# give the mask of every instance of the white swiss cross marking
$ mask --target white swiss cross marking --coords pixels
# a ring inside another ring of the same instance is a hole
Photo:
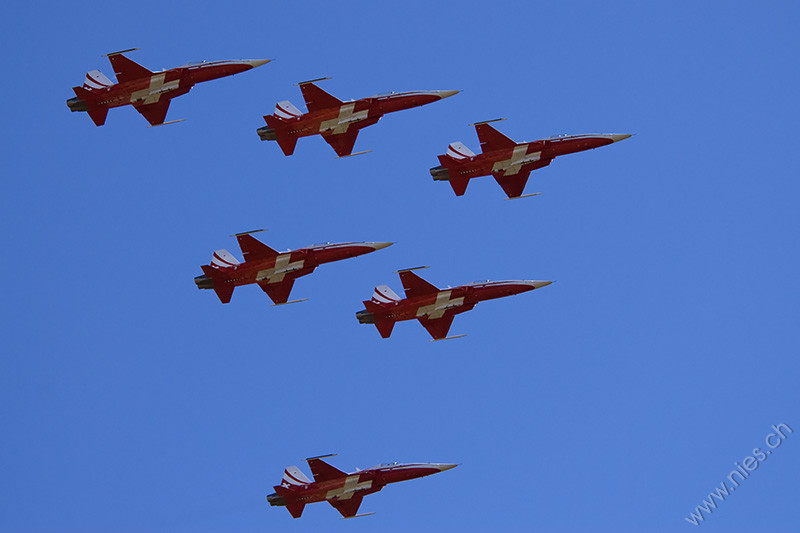
[[[366,119],[368,114],[368,110],[359,111],[354,113],[355,101],[341,106],[338,117],[330,120],[322,121],[320,127],[320,132],[330,132],[333,134],[338,134],[345,133],[351,123],[357,122]]]
[[[541,151],[527,154],[528,144],[515,146],[510,159],[496,162],[493,166],[492,172],[504,172],[505,176],[517,174],[523,165],[529,163],[534,162],[539,160],[541,156]]]
[[[270,283],[277,283],[284,280],[286,273],[302,269],[305,261],[302,260],[290,262],[291,254],[282,254],[277,257],[274,267],[259,271],[256,277],[256,281],[263,281],[264,279],[268,279]]]
[[[452,291],[448,290],[439,292],[434,303],[426,306],[421,306],[418,310],[416,314],[417,317],[424,317],[426,316],[431,319],[441,318],[448,309],[461,306],[464,302],[464,298],[462,297],[452,299],[450,298]]]
[[[358,480],[360,476],[358,475],[353,475],[346,478],[343,486],[339,488],[333,489],[326,493],[326,499],[331,499],[336,498],[340,500],[350,499],[356,491],[369,489],[372,485],[372,481],[366,481],[359,483]]]
[[[166,72],[153,75],[151,78],[149,88],[132,92],[130,101],[133,103],[150,104],[158,102],[161,94],[177,88],[180,80],[175,80],[165,83]]]

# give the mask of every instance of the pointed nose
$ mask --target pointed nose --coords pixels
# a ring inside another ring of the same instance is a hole
[[[259,60],[248,60],[244,62],[248,64],[253,68],[255,68],[263,65],[270,62],[272,60],[266,59],[263,59]]]
[[[461,91],[455,90],[447,90],[445,91],[436,91],[436,92],[442,100],[443,99],[454,95],[460,92]]]
[[[632,136],[632,134],[612,134],[609,136],[612,140],[612,142],[618,142],[622,140],[624,140]]]
[[[385,248],[394,244],[393,242],[373,242],[369,243],[366,243],[370,246],[373,247],[376,251]]]
[[[439,469],[440,472],[444,471],[449,470],[458,466],[460,466],[457,464],[436,464],[435,467]]]
[[[527,281],[526,283],[535,289],[541,288],[549,285],[553,283],[552,281],[542,281],[536,280],[538,281]]]

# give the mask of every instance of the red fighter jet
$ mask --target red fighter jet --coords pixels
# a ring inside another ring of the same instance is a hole
[[[304,114],[288,101],[279,102],[276,106],[274,114],[264,116],[267,126],[256,130],[261,140],[276,140],[286,156],[292,155],[298,138],[318,134],[329,144],[340,157],[359,154],[351,154],[360,129],[377,123],[385,114],[428,104],[453,95],[460,91],[418,91],[380,95],[347,102],[342,101],[316,86],[314,82],[330,79],[329,77],[299,83],[308,111]]]
[[[98,70],[88,72],[82,87],[73,87],[76,97],[66,101],[71,111],[86,111],[97,126],[104,125],[109,109],[130,104],[154,126],[163,125],[172,98],[188,93],[195,84],[239,73],[265,64],[271,60],[236,60],[195,63],[157,72],[153,72],[122,55],[137,48],[106,54],[109,59],[117,79],[116,85]]]
[[[347,474],[321,460],[336,454],[306,459],[315,481],[309,480],[298,467],[292,466],[285,469],[281,484],[273,487],[276,492],[266,497],[271,506],[285,506],[294,518],[301,517],[305,504],[327,501],[346,518],[371,515],[375,513],[357,514],[358,510],[364,496],[380,491],[387,484],[426,476],[454,468],[457,464],[423,463],[395,463],[381,465]]]
[[[431,168],[430,172],[434,180],[449,181],[456,195],[460,196],[464,194],[470,179],[481,176],[492,175],[510,199],[537,195],[541,193],[522,195],[531,171],[547,166],[555,157],[600,147],[628,138],[631,134],[601,134],[569,135],[547,138],[527,143],[516,143],[488,124],[506,119],[496,119],[474,124],[481,146],[482,153],[477,155],[460,142],[451,143],[446,154],[438,156],[441,166]]]
[[[321,264],[353,257],[376,251],[391,246],[392,242],[371,242],[326,244],[316,245],[280,253],[254,238],[251,234],[266,230],[256,230],[232,235],[237,238],[245,260],[241,263],[225,249],[214,251],[211,264],[201,266],[204,275],[195,277],[195,283],[199,289],[214,289],[222,303],[228,303],[236,286],[257,283],[276,305],[299,302],[304,300],[287,301],[295,279],[311,273]]]
[[[403,300],[386,285],[376,287],[371,300],[363,302],[366,309],[355,314],[361,324],[374,324],[383,338],[389,338],[396,321],[417,319],[435,340],[458,338],[465,335],[449,337],[447,335],[455,315],[471,310],[478,302],[513,295],[550,285],[552,281],[531,281],[525,280],[476,282],[442,290],[433,285],[411,271],[427,267],[417,267],[398,271],[407,297]]]

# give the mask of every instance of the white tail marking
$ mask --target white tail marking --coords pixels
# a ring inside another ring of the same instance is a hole
[[[216,268],[221,269],[225,269],[234,267],[240,263],[229,251],[222,249],[214,252],[212,258],[211,265]]]
[[[281,485],[286,486],[291,485],[295,486],[299,486],[311,483],[311,480],[307,478],[303,472],[296,466],[291,466],[285,469]]]
[[[396,302],[402,299],[395,293],[386,285],[381,285],[376,287],[372,297],[372,302],[380,304],[386,304]]]
[[[283,120],[297,118],[303,114],[290,102],[287,99],[286,101],[277,102],[274,114],[279,118]]]
[[[475,154],[461,142],[455,142],[448,145],[447,155],[455,159],[465,159],[476,156]]]
[[[91,90],[95,90],[104,89],[114,84],[103,74],[98,70],[92,70],[86,74],[86,77],[83,86],[84,89]]]

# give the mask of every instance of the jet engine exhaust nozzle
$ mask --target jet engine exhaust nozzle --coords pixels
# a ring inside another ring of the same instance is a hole
[[[267,499],[268,503],[272,506],[285,506],[286,502],[284,498],[275,493],[267,495]]]
[[[278,138],[275,130],[265,126],[258,129],[257,132],[259,136],[262,141],[274,141]]]
[[[74,112],[83,111],[88,111],[88,107],[87,102],[77,97],[74,97],[67,100],[66,102],[70,110]]]
[[[431,175],[435,181],[450,181],[449,170],[442,166],[438,166],[430,169]]]
[[[365,309],[360,311],[355,314],[360,324],[375,324],[375,319],[374,315]]]

